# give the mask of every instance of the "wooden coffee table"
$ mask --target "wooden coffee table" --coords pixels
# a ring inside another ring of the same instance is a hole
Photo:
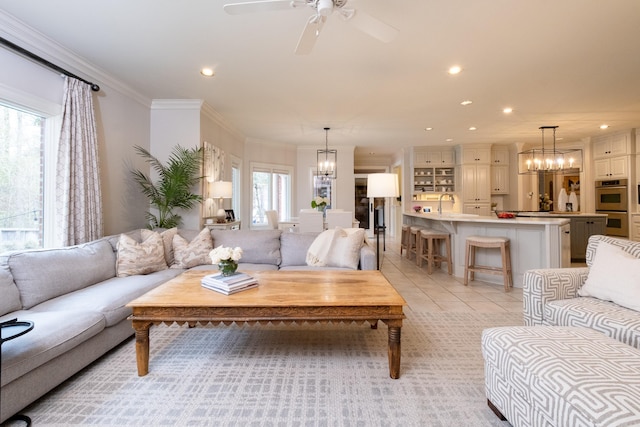
[[[135,331],[138,376],[143,376],[148,373],[149,359],[149,330],[152,325],[177,323],[192,326],[199,324],[280,321],[286,322],[327,321],[345,322],[356,321],[368,321],[374,329],[379,319],[388,325],[388,344],[389,370],[391,378],[399,378],[401,354],[401,328],[404,317],[403,308],[406,302],[379,271],[282,271],[248,272],[259,280],[258,287],[227,296],[202,287],[199,280],[212,271],[188,271],[127,304],[134,312],[129,318]]]

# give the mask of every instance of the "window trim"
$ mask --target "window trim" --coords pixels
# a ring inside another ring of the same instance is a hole
[[[56,158],[62,119],[62,104],[57,104],[37,96],[5,85],[0,83],[0,104],[6,107],[22,111],[26,113],[40,116],[45,118],[44,164],[43,205],[43,248],[57,246],[56,225],[55,217],[56,211]]]
[[[230,155],[231,163],[231,180],[233,184],[232,190],[232,194],[231,207],[234,211],[235,218],[239,220],[242,216],[242,201],[241,197],[242,193],[242,159],[233,155]],[[234,169],[238,169],[238,173],[234,174]]]

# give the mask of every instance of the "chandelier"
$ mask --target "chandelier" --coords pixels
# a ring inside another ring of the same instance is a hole
[[[518,153],[519,174],[536,174],[539,172],[548,172],[562,175],[567,174],[575,174],[582,171],[582,149],[560,149],[556,148],[556,130],[559,126],[540,126],[542,138],[541,147],[528,150]],[[551,147],[545,147],[545,130],[551,130],[553,131]]]
[[[337,179],[337,150],[328,150],[328,132],[331,128],[325,127],[325,149],[321,149],[317,150],[317,174],[321,179],[326,180]]]

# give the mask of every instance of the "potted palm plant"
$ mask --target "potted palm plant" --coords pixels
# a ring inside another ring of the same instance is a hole
[[[173,210],[178,209],[189,210],[202,200],[201,196],[192,192],[192,188],[201,180],[202,148],[187,149],[178,145],[172,151],[166,165],[161,162],[144,148],[139,146],[134,147],[137,153],[146,159],[158,176],[158,181],[154,182],[144,173],[138,170],[132,170],[133,178],[139,185],[143,194],[148,198],[151,206],[157,210],[157,216],[150,211],[146,213],[147,227],[151,229],[156,228],[170,228],[179,226],[183,218]]]

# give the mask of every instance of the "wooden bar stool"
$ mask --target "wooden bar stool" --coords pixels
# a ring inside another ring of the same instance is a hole
[[[423,259],[427,261],[427,270],[428,274],[432,274],[434,264],[435,265],[439,266],[441,262],[446,262],[448,265],[448,274],[452,276],[451,249],[451,245],[450,234],[433,230],[421,230],[419,233],[418,254],[417,258],[418,266],[421,267]],[[445,255],[442,255],[440,245],[443,240],[445,247]]]
[[[510,251],[510,241],[507,237],[491,236],[469,236],[466,240],[465,261],[464,284],[466,286],[469,280],[474,281],[474,272],[481,272],[485,273],[503,275],[505,292],[511,287],[513,287],[511,262]],[[499,248],[501,252],[501,257],[502,265],[498,267],[477,265],[475,263],[475,254],[476,248]]]
[[[409,238],[407,246],[407,254],[406,252],[407,259],[410,259],[413,253],[416,257],[416,262],[417,264],[418,255],[417,248],[419,240],[418,236],[420,231],[425,227],[413,225],[415,226],[410,226],[409,231]]]
[[[400,256],[402,256],[402,253],[403,249],[407,252],[408,252],[408,248],[410,233],[410,225],[406,224],[402,224],[401,240],[400,245]]]

